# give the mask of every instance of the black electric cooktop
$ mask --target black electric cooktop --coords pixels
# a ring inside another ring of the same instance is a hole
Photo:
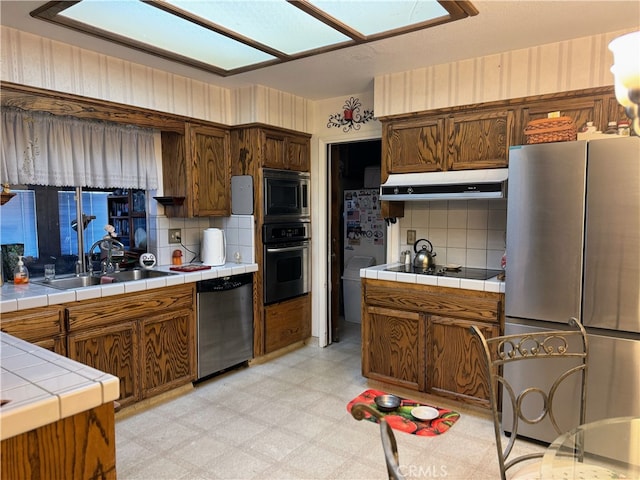
[[[430,269],[417,268],[412,266],[398,265],[400,266],[391,267],[384,269],[388,271],[439,276],[455,278],[461,278],[477,280],[486,280],[494,277],[503,272],[499,270],[461,267],[456,269],[452,268],[448,268],[442,265],[438,265],[434,268]]]

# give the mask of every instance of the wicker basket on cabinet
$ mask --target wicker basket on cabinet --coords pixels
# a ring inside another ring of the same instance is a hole
[[[570,117],[563,116],[555,118],[546,118],[533,120],[528,123],[524,131],[527,138],[527,144],[532,144],[567,141],[572,141],[577,139],[577,129],[575,124]]]

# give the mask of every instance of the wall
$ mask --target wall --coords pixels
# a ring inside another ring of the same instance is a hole
[[[399,227],[400,251],[409,249],[415,255],[413,245],[406,243],[408,229],[416,230],[416,239],[426,238],[431,242],[436,253],[436,264],[457,264],[469,267],[500,269],[501,258],[505,250],[506,216],[506,200],[460,200],[456,201],[405,202],[405,218],[398,219]]]
[[[487,56],[376,77],[374,83],[374,102],[377,116],[382,116],[421,111],[450,106],[479,103],[541,94],[612,85],[613,77],[609,70],[614,60],[607,46],[611,40],[635,29],[629,29],[559,42]]]
[[[3,26],[1,30],[1,53],[0,78],[5,81],[161,111],[228,125],[255,122],[263,122],[276,126],[310,132],[313,121],[313,102],[287,93],[260,86],[255,86],[234,90],[227,89],[69,45]]]

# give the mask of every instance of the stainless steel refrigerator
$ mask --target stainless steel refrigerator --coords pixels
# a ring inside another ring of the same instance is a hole
[[[587,329],[590,352],[587,391],[587,421],[616,416],[640,415],[640,137],[628,137],[511,147],[509,158],[509,188],[507,206],[507,257],[505,294],[506,334],[563,328],[570,329],[566,321],[572,316],[581,320]],[[549,365],[540,370],[532,370],[521,364],[505,370],[504,375],[522,385],[537,384],[546,385],[551,383],[555,367]],[[577,383],[566,386],[553,406],[567,429],[577,423]],[[549,423],[537,425],[520,425],[519,434],[550,443],[557,436]],[[503,405],[503,428],[510,432],[511,408]],[[533,394],[524,404],[532,416],[540,401]]]

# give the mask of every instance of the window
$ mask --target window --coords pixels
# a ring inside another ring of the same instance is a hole
[[[28,190],[11,190],[17,195],[10,201],[2,206],[0,226],[0,242],[3,245],[16,244],[24,244],[24,256],[39,257],[36,220],[36,213],[35,192]]]
[[[83,191],[82,196],[83,212],[89,216],[95,216],[96,218],[89,222],[85,229],[84,242],[85,255],[93,243],[105,235],[104,226],[109,223],[107,212],[107,196],[113,192],[87,192]],[[59,225],[61,254],[66,255],[77,255],[78,250],[77,231],[72,226],[76,220],[75,190],[59,191],[58,196]]]
[[[32,276],[42,276],[45,263],[51,263],[55,258],[56,274],[74,273],[78,257],[78,245],[77,232],[74,228],[76,221],[76,189],[71,187],[34,186],[18,187],[10,190],[17,195],[2,207],[0,221],[0,241],[1,245],[14,244],[23,245],[25,262]],[[86,254],[94,243],[105,235],[104,226],[109,222],[108,199],[114,190],[82,190],[82,210],[87,218],[91,218],[86,225],[84,232],[84,253]],[[10,267],[8,260],[3,258],[5,277]],[[146,219],[142,217],[135,220],[143,223],[146,230]]]

